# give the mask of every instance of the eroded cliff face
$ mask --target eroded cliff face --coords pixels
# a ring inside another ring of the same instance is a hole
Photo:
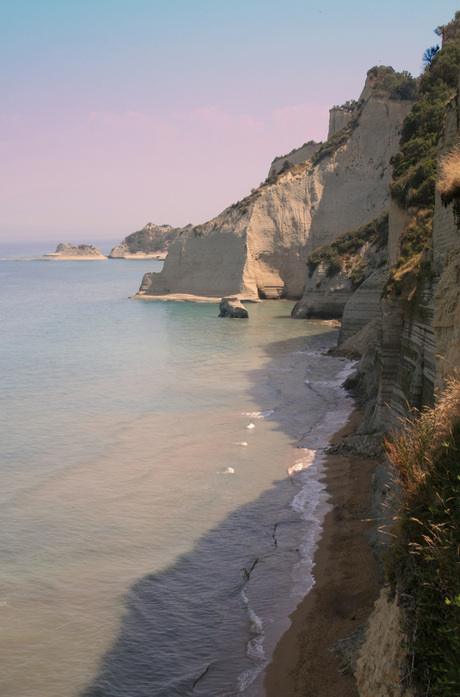
[[[241,299],[252,300],[283,297],[296,299],[302,296],[305,280],[305,260],[308,254],[322,244],[333,241],[341,233],[354,229],[373,219],[389,205],[388,189],[391,173],[389,162],[398,145],[402,122],[413,102],[378,96],[369,78],[354,114],[354,125],[343,139],[329,142],[306,162],[295,165],[278,176],[274,183],[268,181],[250,195],[209,222],[186,231],[172,244],[161,273],[145,275],[137,297],[174,297],[180,295],[217,298],[226,295],[236,295]]]
[[[368,409],[368,415],[362,425],[362,430],[386,430],[397,425],[411,407],[433,406],[437,389],[443,389],[446,378],[457,370],[460,362],[460,237],[454,203],[443,204],[440,194],[436,191],[432,236],[416,269],[394,277],[387,292],[383,283],[379,312],[379,333],[375,340],[379,343],[380,363],[377,367],[379,386],[373,409]],[[438,163],[458,143],[460,136],[460,108],[457,94],[447,105],[446,116],[437,151]],[[414,211],[402,209],[392,200],[389,218],[389,255],[392,262],[397,259],[403,234],[407,229],[407,223]],[[350,334],[349,317],[346,307],[343,317],[343,332]]]

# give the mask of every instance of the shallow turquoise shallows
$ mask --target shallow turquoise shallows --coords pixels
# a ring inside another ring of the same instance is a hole
[[[327,503],[321,476],[321,453],[331,434],[343,424],[352,406],[341,385],[351,365],[342,359],[324,356],[324,349],[336,343],[336,328],[326,323],[290,320],[291,302],[269,302],[248,305],[249,320],[218,319],[218,305],[131,300],[145,272],[161,268],[161,261],[78,261],[2,260],[0,264],[0,306],[2,329],[0,352],[1,399],[0,542],[1,565],[0,642],[2,661],[0,692],[3,697],[144,697],[262,695],[263,670],[280,635],[288,626],[288,615],[312,585],[312,556]]]

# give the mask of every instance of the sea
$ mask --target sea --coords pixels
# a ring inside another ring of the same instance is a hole
[[[329,504],[324,482],[324,452],[332,434],[346,422],[353,405],[342,386],[354,364],[326,353],[336,343],[338,329],[332,322],[290,319],[293,302],[275,301],[248,304],[249,320],[219,318],[217,304],[132,300],[146,271],[160,271],[163,262],[152,260],[53,261],[39,258],[54,249],[40,243],[0,246],[0,377],[1,399],[0,446],[0,645],[1,655],[0,694],[4,697],[263,697],[263,672],[280,637],[289,626],[289,615],[314,584],[314,553]]]

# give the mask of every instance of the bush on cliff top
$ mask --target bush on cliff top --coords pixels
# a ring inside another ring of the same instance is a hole
[[[375,66],[369,70],[367,74],[370,79],[373,90],[376,96],[386,97],[393,100],[415,100],[418,95],[418,82],[408,71],[396,72],[391,66]]]
[[[427,697],[457,697],[460,679],[460,561],[460,381],[452,379],[435,409],[428,409],[407,421],[399,434],[387,439],[385,444],[388,457],[399,473],[403,494],[402,510],[393,533],[393,543],[386,562],[389,579],[394,589],[398,591],[406,620],[409,653],[407,671],[403,682],[415,689],[416,695]]]

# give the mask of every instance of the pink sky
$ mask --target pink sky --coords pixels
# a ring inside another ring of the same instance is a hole
[[[74,3],[51,0],[19,0],[0,10],[1,60],[7,69],[1,79],[0,134],[0,240],[40,239],[95,243],[104,239],[120,239],[149,222],[179,226],[206,221],[245,195],[266,178],[271,160],[310,140],[326,139],[329,107],[360,96],[368,68],[380,63],[419,74],[423,50],[439,41],[432,29],[455,16],[455,3],[418,1],[374,3],[362,0],[346,4],[331,0],[319,4],[306,0],[230,0],[223,2],[172,0],[167,4],[159,0],[84,0]]]

